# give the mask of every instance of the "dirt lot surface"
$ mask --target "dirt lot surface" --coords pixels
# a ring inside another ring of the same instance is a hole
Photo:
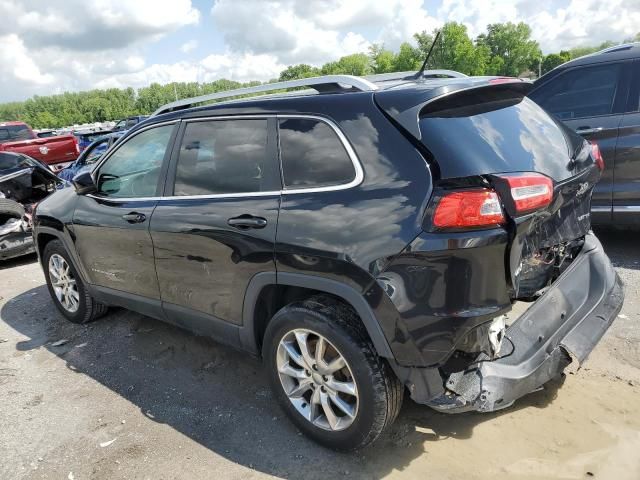
[[[495,414],[443,415],[407,401],[392,431],[372,447],[350,456],[325,450],[300,435],[275,405],[258,361],[210,341],[131,312],[116,310],[90,326],[70,325],[57,314],[48,295],[41,270],[32,256],[0,266],[0,479],[88,479],[313,478],[550,479],[640,479],[640,232],[598,232],[626,285],[626,304],[617,320],[581,370]]]

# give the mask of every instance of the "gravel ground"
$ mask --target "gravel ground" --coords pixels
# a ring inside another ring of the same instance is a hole
[[[259,362],[213,342],[131,312],[116,309],[100,321],[84,327],[65,322],[54,310],[34,256],[0,264],[0,479],[79,479],[322,478],[448,478],[573,479],[589,478],[640,479],[640,327],[640,244],[637,232],[598,232],[625,283],[626,303],[618,319],[580,371],[520,400],[513,407],[493,414],[443,415],[406,400],[399,418],[391,431],[374,446],[349,456],[324,450],[302,436],[283,416],[271,396]]]

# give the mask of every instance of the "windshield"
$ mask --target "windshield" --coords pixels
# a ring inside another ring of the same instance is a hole
[[[27,140],[32,139],[33,137],[32,133],[26,125],[7,125],[0,127],[0,142]]]
[[[5,170],[24,167],[33,167],[39,165],[36,161],[26,156],[17,154],[5,153],[0,152],[0,171]]]

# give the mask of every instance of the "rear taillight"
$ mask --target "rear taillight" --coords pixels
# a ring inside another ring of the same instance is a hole
[[[502,210],[500,200],[496,192],[486,189],[470,190],[447,193],[442,196],[438,202],[433,217],[433,225],[438,228],[453,228],[486,227],[502,224],[505,220]]]
[[[550,178],[540,174],[534,173],[525,173],[521,174],[515,174],[503,175],[499,176],[506,181],[510,190],[510,194],[515,206],[515,210],[519,214],[525,213],[545,207],[549,205],[553,197],[553,183]]]
[[[604,160],[598,145],[595,143],[591,143],[592,155],[594,159],[596,164],[600,171],[603,171],[605,167]]]

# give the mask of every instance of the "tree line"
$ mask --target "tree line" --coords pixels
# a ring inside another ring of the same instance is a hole
[[[383,44],[373,44],[368,52],[348,55],[319,67],[303,64],[288,66],[273,82],[290,80],[328,74],[348,74],[360,76],[371,74],[418,70],[432,47],[428,68],[455,70],[469,75],[534,76],[544,73],[569,60],[615,45],[617,43],[608,41],[596,46],[580,47],[544,55],[536,41],[531,39],[531,28],[525,23],[498,23],[488,25],[487,31],[472,39],[464,25],[456,22],[448,22],[440,30],[441,34],[437,43],[433,46],[436,32],[421,32],[414,35],[415,44],[403,42],[397,51],[388,50]],[[36,128],[56,128],[77,124],[115,120],[134,115],[151,113],[160,106],[180,98],[185,98],[260,84],[261,82],[242,83],[224,79],[208,83],[178,82],[162,85],[155,83],[143,88],[103,89],[46,96],[35,96],[25,101],[0,104],[0,121],[21,120]],[[634,37],[624,41],[640,41],[640,32]]]

